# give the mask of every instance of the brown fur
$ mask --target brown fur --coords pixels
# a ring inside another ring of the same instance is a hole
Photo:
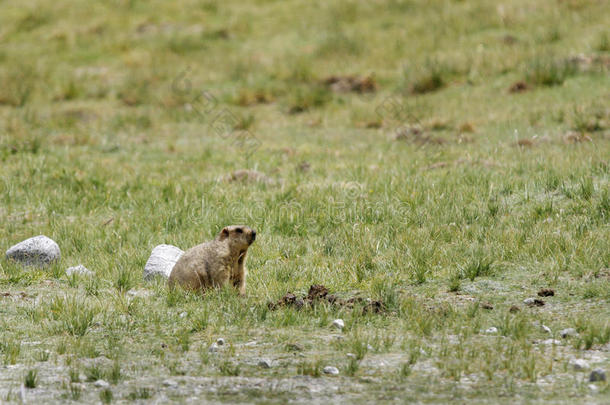
[[[254,242],[256,235],[254,230],[246,226],[233,225],[223,228],[215,240],[198,245],[186,251],[175,264],[169,277],[168,284],[172,289],[177,282],[184,289],[202,292],[211,287],[218,287],[229,283],[239,290],[240,295],[245,295],[246,270],[245,265],[246,256],[248,247]]]

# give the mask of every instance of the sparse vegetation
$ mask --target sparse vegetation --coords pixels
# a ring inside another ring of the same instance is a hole
[[[0,251],[27,237],[44,234],[60,243],[62,260],[47,269],[26,268],[0,257],[0,362],[3,366],[0,399],[18,402],[20,385],[40,387],[26,394],[41,403],[134,401],[213,402],[373,402],[396,398],[408,402],[603,402],[609,391],[607,382],[584,383],[584,374],[566,366],[571,358],[586,358],[592,366],[609,370],[610,268],[608,222],[610,215],[610,140],[607,5],[599,1],[456,1],[301,2],[175,1],[60,2],[4,0],[0,20]],[[248,254],[249,279],[246,298],[226,289],[197,294],[167,289],[161,280],[145,282],[141,273],[152,247],[165,242],[185,249],[215,236],[223,225],[250,224],[260,235]],[[258,170],[276,182],[224,181],[225,175],[240,169]],[[312,284],[324,284],[333,298],[296,306]],[[65,276],[65,268],[82,263],[96,276]],[[295,305],[272,306],[289,292],[294,295]],[[327,365],[341,370],[338,378],[323,373]],[[577,333],[563,339],[559,331],[574,327]],[[541,288],[553,288],[554,295],[537,296]],[[345,322],[342,330],[331,325],[339,318]],[[227,344],[210,349],[220,336]],[[93,386],[101,378],[111,389]]]

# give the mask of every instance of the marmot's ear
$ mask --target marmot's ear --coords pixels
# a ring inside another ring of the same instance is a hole
[[[220,240],[224,240],[225,238],[229,237],[229,231],[227,227],[223,228],[220,234]]]

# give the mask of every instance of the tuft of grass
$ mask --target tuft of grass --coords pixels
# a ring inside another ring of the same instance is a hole
[[[595,46],[595,49],[599,52],[610,52],[610,35],[608,32],[604,32],[602,33],[601,33],[597,42]]]
[[[38,384],[38,372],[35,368],[30,370],[29,369],[24,379],[24,386],[29,389],[31,389],[35,388]]]
[[[224,376],[238,376],[240,373],[240,365],[238,364],[234,364],[230,361],[227,360],[222,362],[218,366],[220,374]]]
[[[323,365],[320,360],[315,361],[311,361],[303,360],[297,366],[297,374],[315,377],[320,377],[322,373]]]
[[[567,79],[577,74],[578,72],[578,67],[574,61],[563,59],[558,59],[550,57],[539,57],[530,62],[525,71],[526,80],[533,85],[550,87],[562,85]]]
[[[108,404],[112,403],[113,399],[113,393],[111,389],[107,388],[106,388],[102,390],[101,389],[99,396],[100,399],[103,404]]]
[[[127,395],[127,399],[133,401],[135,401],[141,399],[150,399],[152,396],[152,391],[150,388],[146,387],[139,387],[134,390]]]
[[[0,353],[2,356],[3,364],[7,365],[11,365],[16,364],[18,359],[21,352],[21,344],[19,341],[12,339],[8,337],[4,337],[2,341],[0,341]]]
[[[84,336],[93,324],[93,319],[99,310],[85,300],[80,300],[74,295],[65,297],[57,296],[52,299],[49,305],[49,310],[51,318],[56,321],[52,328],[58,333],[66,332],[74,336]]]

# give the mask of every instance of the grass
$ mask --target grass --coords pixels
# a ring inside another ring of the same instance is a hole
[[[610,214],[610,117],[607,106],[609,17],[602,3],[579,0],[536,3],[514,0],[498,5],[483,1],[255,2],[185,0],[178,2],[63,2],[7,0],[0,14],[0,238],[3,250],[30,236],[45,234],[59,243],[63,259],[48,269],[25,269],[0,257],[0,360],[5,367],[0,395],[13,401],[29,370],[38,369],[37,398],[44,402],[149,400],[229,402],[319,402],[331,397],[341,402],[370,402],[397,397],[414,402],[561,402],[568,398],[604,402],[608,383],[584,384],[584,375],[564,367],[572,357],[591,359],[592,366],[608,370],[610,265],[608,230]],[[259,236],[249,252],[247,296],[240,299],[231,289],[209,291],[205,296],[167,290],[161,281],[145,282],[141,273],[153,247],[164,242],[184,249],[214,237],[223,226],[237,223],[253,226]],[[321,304],[313,307],[269,309],[268,304],[290,291],[302,297],[312,284],[323,284],[340,298],[362,297],[352,308]],[[323,82],[330,77],[375,77],[376,92],[335,92]],[[229,182],[221,179],[237,169],[258,170],[276,182]],[[341,392],[331,391],[322,371],[328,365],[340,369]],[[80,263],[96,273],[93,277],[64,276],[65,269]],[[403,128],[412,129],[414,142],[392,139]],[[379,313],[367,309],[367,297],[384,303]],[[562,340],[558,331],[572,326],[579,334]],[[228,342],[215,353],[207,350],[220,336]],[[98,378],[112,383],[112,391],[93,388]],[[544,307],[527,307],[524,298],[542,298]],[[554,288],[554,297],[536,297],[540,288]],[[273,361],[270,370],[257,366],[261,357]],[[330,326],[338,317],[346,323],[342,332]],[[150,295],[135,298],[128,291],[145,289]],[[210,381],[210,389],[202,391],[194,381]],[[49,378],[61,375],[65,385]],[[543,343],[558,338],[559,346]]]
[[[36,369],[32,369],[27,372],[27,373],[24,379],[24,386],[27,388],[32,389],[37,387],[38,383],[38,372]]]

